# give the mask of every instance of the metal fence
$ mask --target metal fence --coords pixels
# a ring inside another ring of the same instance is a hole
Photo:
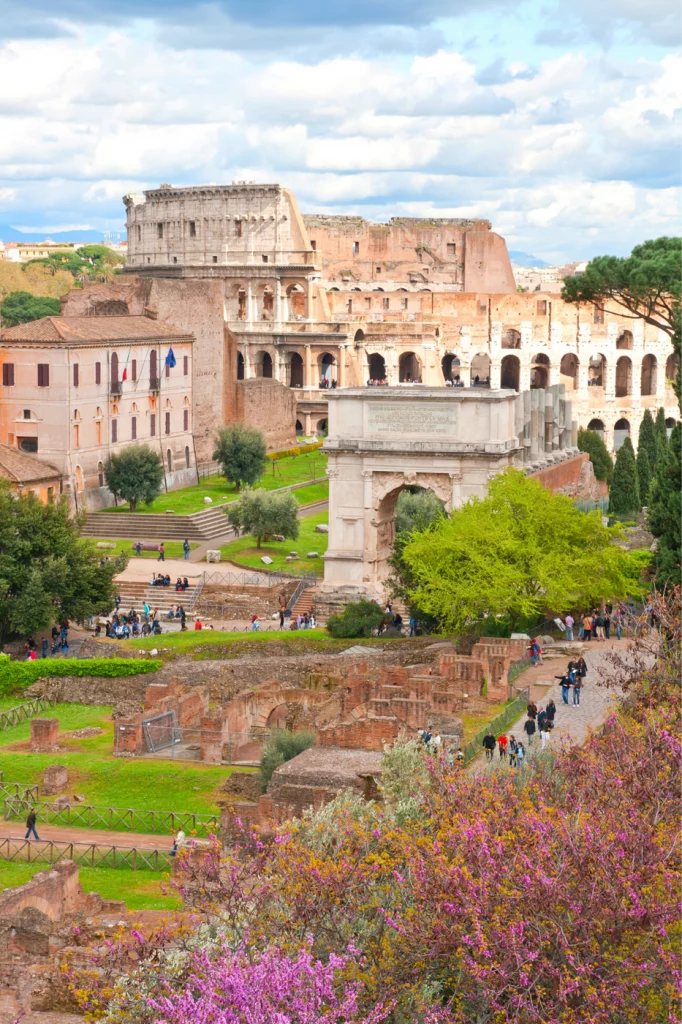
[[[271,735],[268,729],[248,732],[216,731],[216,730],[177,726],[169,727],[165,722],[157,727],[153,725],[148,736],[145,728],[145,750],[135,752],[136,757],[166,760],[185,761],[252,766],[259,764],[263,743]],[[115,728],[114,733],[114,754],[131,754],[124,735]]]
[[[38,697],[0,713],[0,732],[11,728],[25,721],[28,721],[47,708],[55,705],[56,701],[50,698],[44,697]]]
[[[473,739],[465,746],[463,752],[465,765],[480,753],[483,739],[490,730],[496,736],[503,731],[521,715],[526,708],[530,699],[530,687],[526,688],[520,692],[518,697],[506,707],[504,711],[479,731]]]
[[[313,571],[306,574],[301,578],[289,600],[286,607],[289,612],[292,612],[301,596],[306,589],[314,587],[316,582],[316,573]]]
[[[84,804],[73,805],[57,810],[49,804],[39,804],[26,800],[10,800],[4,801],[3,810],[5,820],[23,820],[32,808],[36,814],[38,823],[93,828],[114,831],[125,831],[164,835],[175,834],[179,829],[199,837],[206,837],[217,832],[220,818],[216,815],[205,815],[186,812],[155,810],[140,810]]]
[[[136,847],[124,847],[101,844],[24,840],[20,839],[0,838],[0,859],[11,862],[56,864],[61,861],[70,860],[82,866],[94,867],[125,868],[132,870],[148,870],[157,871],[171,868],[170,851],[157,849],[140,849]]]
[[[527,669],[532,665],[532,659],[529,655],[525,655],[510,664],[507,675],[507,680],[510,685]]]

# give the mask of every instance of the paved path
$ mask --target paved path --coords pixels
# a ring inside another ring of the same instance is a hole
[[[119,832],[86,828],[49,825],[38,823],[37,830],[41,841],[94,844],[105,846],[134,847],[145,850],[170,850],[172,846],[172,836],[163,834],[153,835],[131,832]],[[3,822],[0,828],[0,839],[25,839],[26,827],[23,823]]]

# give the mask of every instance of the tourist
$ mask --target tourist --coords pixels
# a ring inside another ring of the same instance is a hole
[[[568,671],[560,676],[554,676],[560,681],[561,693],[562,699],[565,705],[568,705],[569,690],[571,683]]]
[[[604,632],[604,619],[600,612],[594,618],[594,629],[597,641],[605,641]]]
[[[316,625],[316,619],[314,611],[312,608],[309,614],[309,625],[311,629],[314,629]]]
[[[556,705],[551,697],[545,710],[546,712],[546,720],[553,725],[556,712]]]
[[[393,618],[393,627],[399,630],[402,628],[403,622],[402,617],[398,611]]]
[[[181,631],[186,631],[187,629],[186,616],[183,608],[180,606],[181,618]]]
[[[533,665],[537,665],[540,660],[542,651],[541,652],[541,647],[536,637],[532,642],[528,649],[529,649]]]
[[[417,622],[416,617],[412,614],[409,621],[409,633],[410,637],[416,636]]]
[[[202,630],[202,623],[199,617],[195,620],[195,624],[194,628],[196,632]]]
[[[434,749],[434,753],[438,755],[442,747],[442,738],[437,731],[433,736],[431,741],[431,745]]]
[[[517,767],[521,767],[523,764],[526,756],[526,752],[523,743],[519,742],[517,748],[516,755],[516,759]]]
[[[151,621],[153,625],[158,619],[158,608],[155,607],[151,615]]]
[[[587,666],[584,658],[580,657],[576,665],[576,675],[582,680],[584,680],[587,674]]]
[[[140,557],[142,548],[141,544],[138,540],[133,546],[134,549],[137,557]]]
[[[392,617],[392,607],[390,601],[387,601],[385,608],[385,614]]]
[[[538,711],[536,722],[538,730],[541,732],[546,721],[547,717],[546,712],[543,708]]]
[[[617,610],[613,613],[612,620],[612,624],[615,630],[617,640],[621,640],[621,636],[623,621],[622,616],[619,610]]]
[[[172,604],[167,614],[167,618],[172,620],[175,616],[176,608],[176,606]]]
[[[162,541],[158,546],[158,561],[165,561],[165,547]]]
[[[36,825],[37,819],[35,810],[32,806],[26,820],[27,831],[25,836],[25,840],[28,840],[32,832],[36,841],[40,841],[36,829]]]
[[[537,718],[538,712],[537,706],[534,701],[531,700],[527,706],[527,713],[528,717],[534,720]]]
[[[498,738],[498,745],[499,755],[500,759],[506,759],[507,755],[508,741],[506,735],[500,735]]]
[[[168,574],[163,578],[162,585],[165,587],[170,587],[171,583],[171,579],[169,574]]]
[[[182,580],[179,576],[176,580],[175,589],[176,592],[182,592],[183,589]]]
[[[611,617],[608,610],[603,617],[603,621],[604,635],[605,640],[610,640]]]
[[[117,593],[115,596],[115,607],[116,611],[118,611],[120,607],[121,599],[119,594]]]
[[[565,639],[568,641],[573,641],[573,632],[574,620],[570,613],[566,615],[565,622]]]
[[[526,734],[528,738],[528,742],[529,746],[532,745],[534,736],[536,731],[536,724],[534,718],[528,718],[524,724],[523,729]]]
[[[251,619],[251,631],[260,631],[261,627],[258,615],[254,613]]]
[[[585,614],[582,622],[584,634],[584,639],[587,643],[591,640],[592,634],[592,616],[589,614]]]
[[[180,605],[178,605],[175,615],[176,618],[181,618],[184,613],[183,607]]]
[[[464,760],[464,755],[462,750],[459,747],[455,756],[455,760],[458,765],[463,766]]]
[[[582,680],[578,675],[573,684],[573,699],[572,706],[575,707],[580,705],[580,694],[582,686]]]
[[[282,602],[279,611],[279,629],[282,630],[284,626],[286,607]]]
[[[509,740],[509,762],[511,767],[516,767],[517,763],[517,756],[518,744],[513,735],[510,735]]]
[[[188,579],[185,575],[185,577],[183,577],[182,586],[182,590],[184,591],[188,589],[189,585]]]
[[[190,545],[188,539],[185,539],[183,543],[183,554],[184,560],[189,560],[190,552]]]
[[[482,742],[482,746],[485,748],[486,761],[492,761],[493,757],[493,754],[496,744],[495,738],[492,731],[488,731]]]
[[[175,856],[180,848],[185,844],[186,836],[183,830],[179,829],[174,839],[172,848],[170,852],[170,856]]]
[[[420,729],[418,733],[418,738],[425,746],[429,744],[432,738],[431,726],[427,728]]]

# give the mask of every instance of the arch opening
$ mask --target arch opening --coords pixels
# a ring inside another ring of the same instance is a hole
[[[568,390],[578,390],[579,358],[573,353],[567,353],[562,357],[560,365],[560,383],[564,384]]]
[[[626,356],[621,356],[616,364],[615,397],[620,398],[632,395],[632,362],[630,358]]]
[[[244,380],[245,376],[245,363],[243,354],[240,351],[237,355],[237,380]]]
[[[291,353],[289,371],[289,386],[293,388],[302,388],[304,383],[303,378],[303,359],[297,352]]]
[[[678,377],[680,366],[679,356],[675,353],[668,356],[665,369],[666,385],[672,387]]]
[[[596,433],[600,435],[603,441],[605,428],[603,421],[599,419],[592,419],[588,424],[587,429]]]
[[[459,378],[459,372],[461,365],[459,357],[455,354],[447,354],[442,357],[441,363],[443,375],[445,381],[451,381]]]
[[[501,388],[514,390],[518,392],[520,383],[520,361],[517,356],[507,355],[502,359],[501,366]]]
[[[628,420],[624,418],[620,418],[614,425],[614,439],[613,446],[615,451],[617,452],[623,443],[626,437],[630,437],[630,424]]]
[[[376,514],[376,548],[377,578],[381,580],[386,579],[389,574],[389,560],[393,552],[397,532],[408,532],[412,529],[424,529],[438,516],[447,515],[446,503],[434,487],[405,482],[396,487],[383,497],[379,503]],[[442,493],[449,491],[448,482],[443,485]]]
[[[657,362],[656,357],[652,354],[648,354],[643,357],[641,368],[640,391],[642,396],[655,396],[657,387]]]
[[[421,382],[421,363],[415,353],[411,352],[407,352],[402,354],[399,359],[399,379],[400,383],[410,383]]]
[[[472,387],[490,387],[490,375],[491,361],[487,353],[478,353],[473,359],[471,363],[471,381]]]
[[[386,379],[386,369],[384,357],[378,353],[371,353],[368,358],[368,375],[370,381],[382,381]]]
[[[329,353],[324,353],[319,360],[319,374],[320,382],[323,387],[329,387],[334,377],[333,369],[335,364],[334,356]]]
[[[548,356],[542,353],[538,353],[531,361],[531,389],[543,389],[549,387],[549,381],[550,361]]]
[[[632,332],[628,330],[623,330],[617,339],[616,344],[616,350],[632,350],[634,345]]]
[[[501,346],[504,349],[521,349],[521,335],[519,331],[514,329],[507,329],[502,333]]]

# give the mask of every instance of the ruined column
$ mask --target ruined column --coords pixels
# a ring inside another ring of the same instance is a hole
[[[554,419],[554,396],[550,389],[544,389],[544,413],[545,417],[544,432],[544,447],[545,453],[550,453],[553,449]]]
[[[337,382],[339,387],[345,387],[346,369],[346,345],[340,345],[338,353],[338,378]]]
[[[523,392],[529,396],[529,415],[530,447],[530,461],[537,461],[540,449],[539,445],[540,429],[538,406],[538,390]]]
[[[498,390],[501,386],[501,363],[496,363],[491,365],[490,370],[490,386],[491,390]]]
[[[314,386],[312,382],[312,358],[311,345],[306,343],[305,348],[304,375],[303,388],[309,388]]]

